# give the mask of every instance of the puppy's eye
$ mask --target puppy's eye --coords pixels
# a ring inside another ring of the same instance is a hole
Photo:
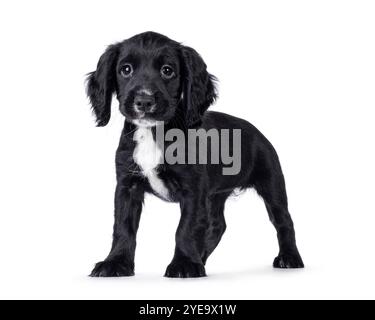
[[[166,79],[171,79],[175,74],[175,73],[172,67],[168,65],[164,65],[161,69],[161,76]]]
[[[121,67],[120,72],[121,75],[125,78],[127,78],[131,76],[133,72],[133,68],[131,64],[125,64],[125,65]]]

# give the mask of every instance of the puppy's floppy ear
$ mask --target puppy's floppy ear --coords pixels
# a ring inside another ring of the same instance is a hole
[[[206,64],[198,53],[190,47],[182,46],[181,49],[181,53],[183,69],[183,78],[182,82],[183,88],[183,100],[185,103],[185,115],[188,126],[193,126],[200,123],[204,113],[217,97],[215,85],[216,78],[207,72]]]
[[[111,106],[112,96],[116,88],[116,73],[115,69],[120,45],[116,44],[108,47],[106,51],[102,55],[99,60],[96,71],[89,73],[87,79],[87,95],[89,98],[94,115],[95,113],[97,126],[105,126],[109,121],[111,114]]]

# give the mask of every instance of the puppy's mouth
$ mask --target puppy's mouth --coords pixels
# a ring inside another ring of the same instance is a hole
[[[134,119],[133,118],[132,123],[139,127],[153,127],[157,125],[158,121],[154,120],[146,119]]]
[[[151,106],[147,109],[147,111],[143,109],[143,110],[138,107],[139,106],[133,105],[133,108],[135,115],[136,118],[141,119],[151,117],[155,114],[156,108],[156,104],[155,104]]]
[[[157,120],[153,118],[155,116],[156,104],[153,104],[155,105],[150,106],[147,111],[143,110],[136,106],[138,105],[133,105],[133,109],[134,113],[131,120],[135,125],[143,127],[151,127],[156,126],[157,122]]]
[[[124,103],[121,104],[120,108],[120,112],[126,117],[128,121],[133,123],[139,126],[148,126],[146,127],[155,126],[159,121],[167,122],[173,117],[175,108],[173,104],[168,101],[164,99],[157,99],[161,101],[155,101],[154,103],[145,105],[145,103],[137,105],[133,98],[130,95],[130,98],[126,99]],[[131,99],[134,101],[129,101]]]

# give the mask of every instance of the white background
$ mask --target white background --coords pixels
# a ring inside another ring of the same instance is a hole
[[[375,6],[373,1],[123,1],[15,1],[1,1],[0,8],[0,153],[0,298],[9,298],[199,299],[324,298],[375,298],[374,254],[375,232],[374,192],[375,24]],[[173,255],[175,230],[179,219],[178,205],[165,203],[151,196],[147,197],[138,237],[135,277],[118,279],[92,279],[87,276],[95,263],[107,255],[111,242],[115,180],[114,156],[123,122],[115,100],[110,125],[96,129],[84,91],[84,74],[95,69],[98,58],[109,44],[148,30],[157,31],[193,47],[204,57],[210,71],[220,79],[220,98],[213,109],[248,119],[266,135],[278,151],[286,179],[291,213],[295,223],[298,244],[306,266],[305,270],[273,270],[271,264],[278,251],[275,231],[269,221],[262,201],[252,191],[228,201],[226,212],[228,229],[220,245],[207,263],[208,278],[191,280],[167,279],[162,276]]]

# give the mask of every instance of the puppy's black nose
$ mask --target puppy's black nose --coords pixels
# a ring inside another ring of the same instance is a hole
[[[138,95],[140,96],[136,96],[134,100],[134,104],[137,111],[147,112],[148,111],[155,105],[155,97],[152,95]]]

